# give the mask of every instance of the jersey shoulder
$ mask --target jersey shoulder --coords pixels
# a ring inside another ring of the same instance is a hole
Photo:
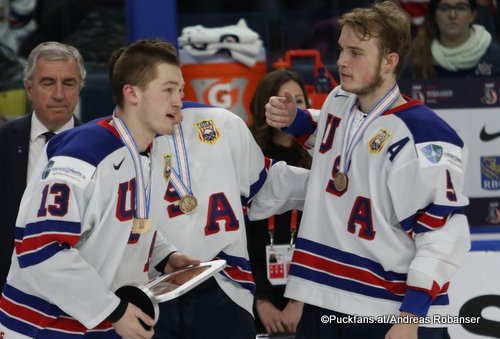
[[[118,149],[124,146],[119,136],[114,128],[109,123],[110,117],[95,120],[69,130],[60,133],[52,138],[47,148],[47,155],[49,159],[55,156],[65,156],[79,159],[88,163],[96,167],[104,158]]]
[[[189,111],[187,118],[191,115],[200,116],[214,116],[229,119],[236,119],[243,120],[239,116],[232,112],[227,109],[220,107],[196,102],[188,101],[184,101],[182,109],[184,111]]]
[[[205,121],[211,121],[219,127],[219,128],[224,130],[231,129],[238,125],[246,125],[242,118],[234,113],[224,108],[193,102],[187,101],[183,103],[182,110],[184,114],[182,125],[191,124],[197,126]]]
[[[463,148],[464,143],[455,130],[432,110],[418,101],[411,101],[387,113],[391,113],[403,122],[411,133],[415,143],[434,142],[446,142]]]

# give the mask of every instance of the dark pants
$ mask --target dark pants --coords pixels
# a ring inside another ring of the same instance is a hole
[[[303,310],[302,316],[298,325],[296,339],[383,339],[391,327],[391,323],[340,323],[335,321],[324,323],[320,320],[322,316],[335,316],[338,318],[348,317],[348,315],[341,313],[310,305],[305,304]],[[418,332],[418,338],[423,339],[450,339],[446,328],[431,328],[419,327]]]
[[[155,333],[154,338],[159,339],[218,339],[222,338],[235,339],[255,339],[254,319],[251,314],[233,302],[218,285],[213,277],[206,282],[184,295],[180,297],[167,302],[160,303],[160,314],[159,319],[155,327]]]

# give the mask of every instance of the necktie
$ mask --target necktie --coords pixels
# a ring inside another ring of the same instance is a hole
[[[43,135],[45,139],[45,143],[47,143],[50,139],[51,138],[55,135],[55,133],[50,131],[46,131],[48,132],[42,133],[42,137]]]

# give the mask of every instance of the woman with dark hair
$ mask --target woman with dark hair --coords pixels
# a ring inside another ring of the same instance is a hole
[[[473,24],[477,13],[477,5],[476,0],[431,0],[427,12],[423,29],[419,30],[414,40],[403,77],[411,77],[417,79],[429,79],[439,77],[467,77],[496,76],[500,74],[500,47],[494,40],[489,32],[481,25]]]
[[[280,69],[268,73],[261,81],[258,85],[250,104],[250,109],[252,113],[254,121],[250,129],[254,137],[266,156],[278,160],[288,161],[291,165],[309,168],[311,163],[311,157],[300,145],[295,142],[294,136],[283,132],[279,129],[270,126],[266,123],[265,110],[265,105],[271,96],[284,96],[285,91],[292,93],[299,108],[305,109],[310,107],[308,98],[303,81],[296,73],[284,69]],[[292,156],[286,159],[281,159],[289,152]]]
[[[286,267],[287,257],[280,249],[287,251],[296,231],[301,217],[297,211],[292,211],[263,220],[250,222],[247,228],[248,247],[252,269],[256,286],[255,304],[256,322],[257,333],[267,332],[268,333],[294,333],[302,311],[302,303],[288,299],[283,296],[285,288],[285,280],[278,277],[272,273],[268,276],[268,270],[272,270],[278,267]],[[250,107],[254,120],[251,130],[258,144],[266,156],[275,160],[282,160],[291,165],[310,168],[311,162],[311,157],[295,140],[293,136],[266,124],[265,111],[265,105],[271,96],[284,96],[287,90],[295,99],[297,106],[303,109],[309,108],[307,93],[303,83],[298,75],[285,69],[280,69],[267,74],[257,87],[251,102]],[[269,245],[273,236],[273,247]]]

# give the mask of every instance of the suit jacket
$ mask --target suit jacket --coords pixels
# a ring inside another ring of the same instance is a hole
[[[0,291],[2,290],[10,267],[11,258],[14,246],[15,223],[17,216],[21,199],[26,187],[28,161],[29,157],[29,149],[32,114],[0,125],[0,206],[2,206],[0,210]],[[75,126],[82,124],[75,117]]]

